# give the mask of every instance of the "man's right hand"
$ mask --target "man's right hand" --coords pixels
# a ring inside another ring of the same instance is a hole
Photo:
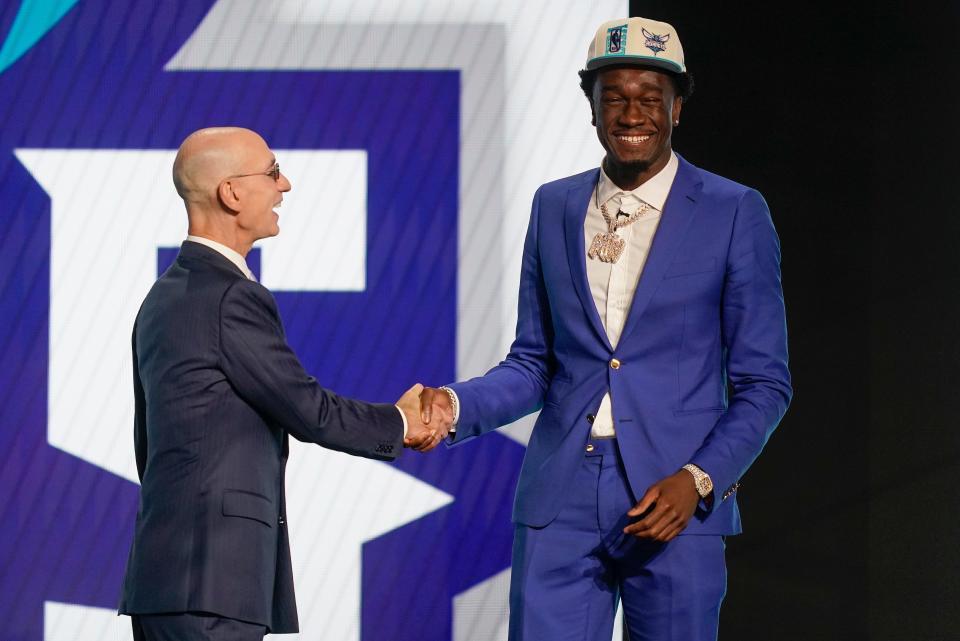
[[[449,430],[449,424],[445,429],[439,421],[427,426],[421,415],[421,405],[422,401],[420,397],[425,388],[418,383],[405,392],[396,404],[404,414],[407,421],[407,431],[404,441],[404,446],[420,452],[426,452],[432,449],[445,438]]]
[[[422,422],[432,427],[438,427],[444,431],[445,436],[452,427],[454,419],[454,409],[449,395],[444,389],[425,387],[420,394],[420,410]]]

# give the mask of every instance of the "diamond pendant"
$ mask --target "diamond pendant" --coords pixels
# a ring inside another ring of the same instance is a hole
[[[602,262],[611,263],[616,263],[619,259],[625,247],[625,241],[614,233],[608,232],[606,233],[597,233],[592,241],[588,254],[589,259],[599,258]]]

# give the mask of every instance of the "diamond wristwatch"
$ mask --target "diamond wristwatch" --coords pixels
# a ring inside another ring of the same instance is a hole
[[[701,498],[705,498],[713,491],[713,484],[709,475],[697,466],[689,462],[681,468],[690,473],[694,478],[696,490]]]

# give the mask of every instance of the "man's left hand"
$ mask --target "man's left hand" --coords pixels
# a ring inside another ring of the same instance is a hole
[[[676,473],[652,485],[636,505],[626,513],[629,517],[634,518],[644,515],[642,519],[624,528],[624,533],[638,538],[664,542],[672,540],[686,527],[695,510],[700,499],[692,474],[682,469]]]

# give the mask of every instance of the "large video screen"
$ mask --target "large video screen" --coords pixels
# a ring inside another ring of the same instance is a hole
[[[0,7],[0,377],[0,611],[4,638],[25,641],[131,639],[129,619],[115,614],[139,499],[134,454],[130,337],[134,318],[147,289],[172,260],[186,233],[187,218],[171,181],[171,163],[181,141],[195,129],[217,125],[244,126],[263,134],[293,186],[280,211],[280,236],[258,243],[247,259],[259,279],[275,295],[290,344],[320,384],[348,397],[393,402],[415,381],[434,386],[480,374],[502,359],[513,336],[521,249],[532,196],[539,184],[597,166],[602,155],[577,78],[596,24],[627,13],[627,2],[526,1],[196,0],[20,0]],[[506,638],[512,497],[532,422],[529,418],[482,439],[422,455],[410,451],[390,465],[294,442],[285,480],[301,633],[292,639],[335,641],[483,641]]]

